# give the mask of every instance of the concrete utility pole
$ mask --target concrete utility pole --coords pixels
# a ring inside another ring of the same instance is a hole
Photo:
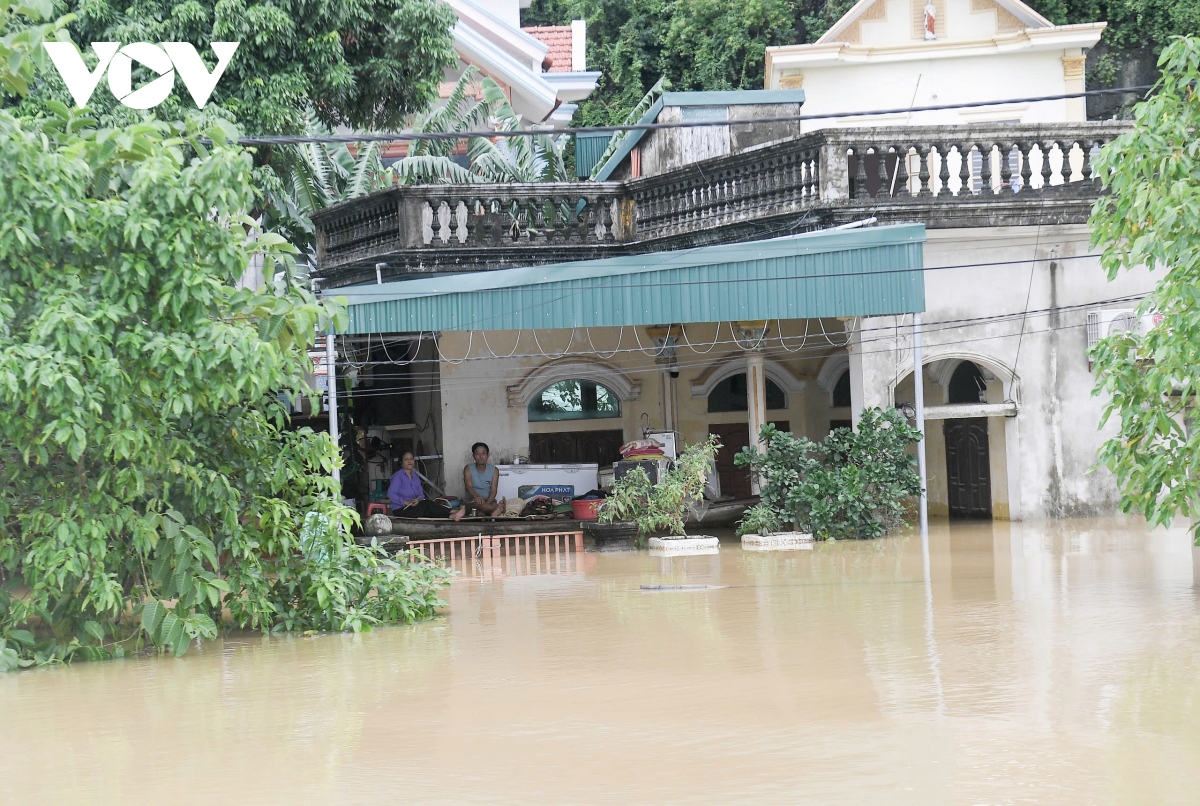
[[[928,533],[928,510],[925,423],[923,376],[923,364],[920,313],[913,313],[913,342],[915,412],[916,427],[921,433],[921,439],[917,445],[918,469],[921,487],[919,506],[919,514],[920,530],[923,535]]]
[[[337,389],[335,332],[331,325],[326,337],[326,356],[325,361],[326,367],[329,432],[340,456],[340,441],[337,406]],[[335,464],[332,475],[335,482],[340,482],[340,470]]]
[[[750,444],[761,454],[766,454],[766,446],[760,438],[759,434],[766,421],[766,381],[764,364],[765,356],[760,347],[746,352],[746,381],[748,404],[748,424]],[[751,473],[751,492],[756,495],[760,493],[759,477],[757,473]]]

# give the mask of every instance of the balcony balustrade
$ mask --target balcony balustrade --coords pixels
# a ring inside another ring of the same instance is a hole
[[[931,228],[1085,223],[1101,186],[1092,161],[1101,148],[1128,128],[1124,123],[902,127],[822,130],[735,154],[701,161],[664,174],[620,182],[398,186],[316,213],[318,270],[328,287],[375,281],[377,263],[385,279],[444,272],[477,271],[679,249],[704,244],[749,241],[876,217],[883,222],[922,222]]]

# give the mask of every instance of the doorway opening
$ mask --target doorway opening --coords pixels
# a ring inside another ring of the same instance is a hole
[[[947,483],[947,502],[950,517],[958,519],[991,519],[992,513],[991,476],[988,425],[988,418],[946,419],[943,427],[946,455]],[[970,361],[963,361],[956,368],[948,384],[948,398],[950,404],[986,402],[986,382],[978,366]]]

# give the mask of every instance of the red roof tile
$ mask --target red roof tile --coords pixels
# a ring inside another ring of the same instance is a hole
[[[562,26],[540,26],[528,27],[521,29],[526,33],[531,35],[548,46],[549,50],[546,57],[550,64],[546,69],[550,72],[569,72],[573,71],[572,56],[572,28],[568,25]]]

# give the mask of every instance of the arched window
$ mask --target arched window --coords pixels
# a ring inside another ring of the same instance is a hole
[[[948,403],[975,403],[986,402],[986,383],[977,365],[970,361],[962,361],[952,374],[948,388]]]
[[[746,373],[739,373],[722,380],[713,388],[708,397],[708,413],[746,411],[748,407]],[[770,378],[766,378],[766,409],[771,410],[786,409],[786,396],[782,389]]]
[[[850,373],[847,369],[839,378],[832,392],[832,407],[837,408],[850,408],[852,404]]]
[[[621,416],[619,399],[613,391],[598,383],[586,380],[564,380],[547,387],[532,399],[528,406],[528,418],[530,422],[614,418]]]

